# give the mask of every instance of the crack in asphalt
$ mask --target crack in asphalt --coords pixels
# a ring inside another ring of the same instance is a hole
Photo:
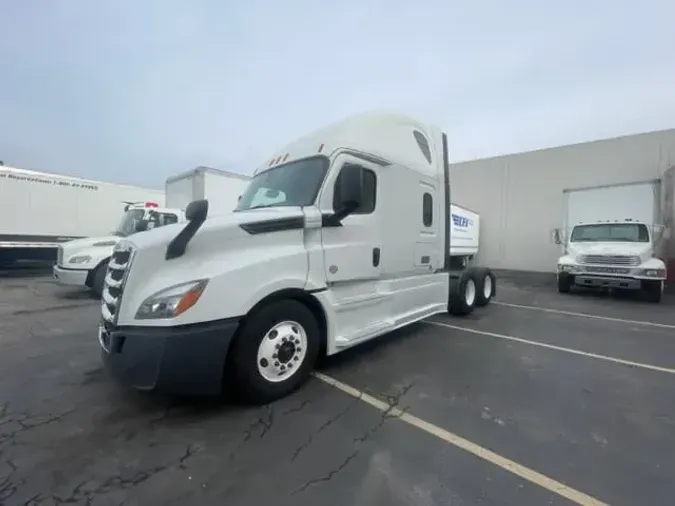
[[[21,479],[16,482],[11,480],[18,469],[11,459],[6,459],[5,464],[10,468],[10,472],[2,479],[0,479],[0,504],[4,504],[4,502],[15,494],[21,486],[25,484],[25,479]]]
[[[312,400],[303,400],[298,406],[289,408],[282,413],[282,416],[286,416],[304,410],[308,405],[312,404]]]
[[[333,417],[330,418],[320,425],[316,431],[309,433],[306,441],[296,449],[291,458],[291,462],[294,462],[300,455],[303,451],[311,445],[315,437],[341,418],[349,412],[360,400],[361,396],[351,401],[344,410],[341,411]]]
[[[200,451],[199,446],[188,445],[183,453],[177,459],[162,465],[155,466],[135,472],[131,477],[126,478],[119,474],[111,476],[89,489],[88,485],[96,484],[96,480],[88,479],[81,482],[72,489],[70,495],[66,497],[62,497],[57,495],[52,495],[51,498],[57,504],[75,504],[84,501],[85,505],[90,506],[95,496],[108,493],[114,491],[127,490],[133,488],[163,472],[172,469],[178,469],[185,470],[187,461]],[[34,504],[39,504],[39,501],[34,500]]]
[[[18,427],[16,429],[0,433],[0,458],[3,456],[5,447],[8,442],[12,446],[15,442],[16,436],[32,429],[47,425],[60,420],[75,410],[70,410],[58,415],[34,416],[27,413],[10,413],[10,407],[9,403],[0,404],[0,427],[15,423]],[[9,473],[0,479],[0,505],[13,496],[21,486],[25,485],[26,479],[22,478],[15,482],[13,478],[18,470],[18,468],[11,459],[5,458],[4,462],[9,469]]]
[[[336,467],[323,476],[309,480],[291,493],[291,495],[300,494],[315,485],[326,482],[331,480],[348,466],[359,454],[361,449],[361,445],[373,436],[384,424],[388,419],[398,419],[407,410],[399,408],[401,398],[413,388],[415,382],[403,386],[395,395],[385,395],[381,396],[386,400],[388,407],[386,410],[381,412],[378,422],[371,427],[361,436],[354,439],[352,443],[357,444],[357,448],[351,453]],[[360,400],[363,394],[362,392],[355,401]],[[395,410],[397,414],[392,414]]]
[[[229,455],[229,463],[231,464],[234,460],[239,452],[243,447],[252,437],[256,428],[260,428],[259,438],[263,439],[272,426],[274,419],[274,411],[271,405],[267,404],[261,408],[266,410],[266,417],[259,416],[243,431],[244,437],[236,447]]]
[[[132,489],[162,472],[172,469],[186,469],[188,460],[200,449],[192,445],[188,445],[185,451],[178,459],[167,463],[136,471],[130,476],[126,477],[121,474],[117,474],[104,479],[87,478],[79,483],[66,495],[53,494],[47,495],[40,493],[28,498],[24,504],[31,506],[36,506],[50,500],[58,505],[81,504],[90,505],[97,496],[115,491]],[[13,422],[19,425],[16,430],[0,435],[0,443],[6,443],[25,430],[58,421],[70,412],[57,415],[51,415],[46,418],[36,419],[24,413],[8,415],[9,405],[4,403],[0,407],[0,426]],[[272,428],[275,420],[275,411],[271,405],[264,405],[262,413],[258,413],[255,420],[244,430],[244,438],[232,455],[236,455],[243,445],[253,437],[264,439]],[[0,504],[12,496],[26,483],[25,478],[14,482],[12,478],[18,469],[12,461],[6,460],[11,472],[0,481]],[[150,425],[154,426],[170,417],[176,406],[170,405],[158,416],[150,420]],[[301,411],[312,403],[307,400],[282,412],[282,417]]]
[[[186,469],[189,460],[201,449],[197,446],[190,444],[178,458],[166,463],[133,472],[130,476],[122,473],[99,479],[89,477],[80,482],[65,495],[39,493],[25,500],[24,504],[36,506],[50,500],[56,504],[66,505],[73,504],[91,505],[97,496],[112,492],[129,490],[170,469]],[[0,460],[9,469],[9,473],[0,478],[0,505],[14,496],[20,488],[26,484],[26,478],[15,479],[19,467],[9,458],[2,459],[3,454],[2,449],[7,443],[14,444],[16,436],[26,431],[60,421],[74,410],[55,415],[34,416],[26,412],[20,413],[11,413],[9,403],[0,404],[0,428],[14,422],[17,426],[13,431],[0,432]],[[308,481],[291,493],[291,495],[299,494],[318,484],[329,481],[341,472],[358,456],[363,444],[369,440],[384,424],[389,418],[399,418],[402,410],[398,407],[401,399],[415,384],[404,385],[395,395],[379,395],[390,406],[381,413],[378,421],[361,435],[353,439],[353,444],[358,445],[342,462],[323,476]],[[244,430],[242,439],[230,456],[231,463],[244,445],[254,437],[265,439],[276,420],[274,407],[269,404],[261,407],[255,418]],[[346,407],[325,421],[309,434],[306,440],[296,448],[290,459],[292,463],[314,442],[317,436],[350,412],[361,399],[363,394],[353,398]],[[312,404],[313,400],[304,400],[296,406],[289,407],[280,413],[282,417],[300,412]],[[152,427],[169,417],[175,406],[170,405],[158,416],[149,421]],[[391,415],[395,409],[397,414]]]
[[[19,426],[16,430],[0,433],[0,445],[15,438],[19,434],[31,429],[50,424],[54,422],[59,421],[69,414],[74,412],[76,410],[72,409],[58,415],[47,415],[43,417],[39,417],[33,416],[27,413],[20,413],[12,415],[8,415],[0,416],[0,426],[6,425],[11,423],[15,423]],[[0,415],[2,414],[2,410],[0,410]]]

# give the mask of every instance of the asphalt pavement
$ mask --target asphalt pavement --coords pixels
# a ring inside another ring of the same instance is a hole
[[[101,367],[95,331],[99,316],[98,303],[85,292],[58,286],[42,272],[29,270],[0,273],[0,505],[148,505],[253,505],[271,501],[278,505],[312,506],[335,505],[498,505],[601,504],[624,505],[668,504],[672,502],[675,436],[675,302],[670,295],[658,306],[630,298],[583,294],[559,295],[550,285],[509,278],[501,281],[496,302],[466,318],[437,316],[330,359],[300,392],[266,407],[245,408],[223,400],[175,399],[127,391],[110,381]]]

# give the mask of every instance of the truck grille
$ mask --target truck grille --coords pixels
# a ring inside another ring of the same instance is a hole
[[[640,264],[640,258],[636,256],[614,255],[580,255],[579,263],[584,264],[606,265],[627,266],[636,266]]]
[[[111,324],[115,324],[117,320],[119,307],[121,300],[129,268],[133,258],[133,251],[131,247],[123,244],[118,243],[110,259],[103,289],[102,296],[102,316],[104,321]]]

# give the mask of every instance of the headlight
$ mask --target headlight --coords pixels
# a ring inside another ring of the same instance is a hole
[[[573,274],[579,272],[579,267],[575,265],[569,264],[558,264],[558,272],[565,272]]]
[[[106,247],[115,246],[117,243],[117,241],[100,241],[102,242],[97,242],[92,245],[92,246],[97,247]]]
[[[91,256],[82,255],[80,256],[75,256],[71,257],[68,261],[68,263],[75,264],[87,263],[87,262],[91,261]]]
[[[135,317],[137,319],[160,319],[173,318],[181,314],[193,306],[198,301],[209,280],[198,280],[173,286],[162,290],[147,298],[140,306]]]
[[[648,277],[660,278],[665,277],[666,273],[664,269],[640,269],[639,274],[643,276]]]

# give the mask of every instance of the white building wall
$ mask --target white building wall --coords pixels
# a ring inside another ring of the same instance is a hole
[[[662,178],[667,169],[675,165],[675,129],[604,140],[460,163],[451,165],[451,198],[453,202],[479,212],[481,216],[481,230],[479,260],[481,264],[495,268],[545,272],[553,272],[562,248],[552,241],[552,230],[562,226],[563,202],[562,189],[640,181]]]

